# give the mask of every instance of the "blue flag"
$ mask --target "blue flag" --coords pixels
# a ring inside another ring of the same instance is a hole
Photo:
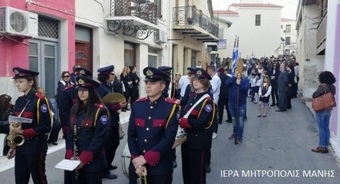
[[[233,77],[234,73],[235,69],[236,69],[238,57],[238,43],[239,41],[237,36],[235,37],[234,46],[232,58],[232,63],[231,74]]]

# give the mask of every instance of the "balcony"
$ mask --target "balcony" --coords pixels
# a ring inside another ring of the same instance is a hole
[[[173,30],[177,32],[180,32],[184,35],[190,35],[191,37],[203,42],[218,42],[219,31],[219,27],[218,23],[214,21],[208,16],[202,13],[202,10],[197,9],[195,6],[187,6],[183,7],[174,7],[173,10]]]
[[[133,36],[139,39],[144,40],[154,32],[158,32],[156,31],[160,29],[157,25],[157,14],[158,8],[156,4],[150,1],[146,0],[110,0],[110,15],[106,18],[107,22],[108,30],[117,34],[121,31],[124,35]]]
[[[316,41],[317,47],[317,54],[319,55],[323,55],[325,54],[326,42],[326,35],[327,19],[327,12],[322,18],[317,28],[317,32],[316,37],[317,35]]]

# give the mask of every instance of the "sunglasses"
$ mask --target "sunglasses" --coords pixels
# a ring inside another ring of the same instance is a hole
[[[64,75],[66,76],[62,76],[65,78],[71,77],[68,75]]]

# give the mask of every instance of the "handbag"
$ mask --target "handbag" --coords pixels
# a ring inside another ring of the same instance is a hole
[[[176,134],[174,145],[173,143],[172,149],[175,148],[183,143],[187,140],[187,135],[184,128],[178,127],[177,136]],[[191,108],[183,117],[186,118],[188,118],[193,109],[202,101],[206,98],[210,96],[207,94],[203,95]]]
[[[312,101],[312,106],[313,108],[316,112],[328,109],[332,109],[331,108],[336,106],[336,103],[334,95],[330,92],[327,92],[327,85],[325,85],[325,94],[322,95],[316,98],[313,98]]]

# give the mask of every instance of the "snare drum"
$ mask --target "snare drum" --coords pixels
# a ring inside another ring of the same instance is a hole
[[[121,160],[121,164],[123,173],[128,179],[129,177],[129,167],[131,160],[131,155],[129,149],[128,144],[126,144],[124,149],[123,152]]]

